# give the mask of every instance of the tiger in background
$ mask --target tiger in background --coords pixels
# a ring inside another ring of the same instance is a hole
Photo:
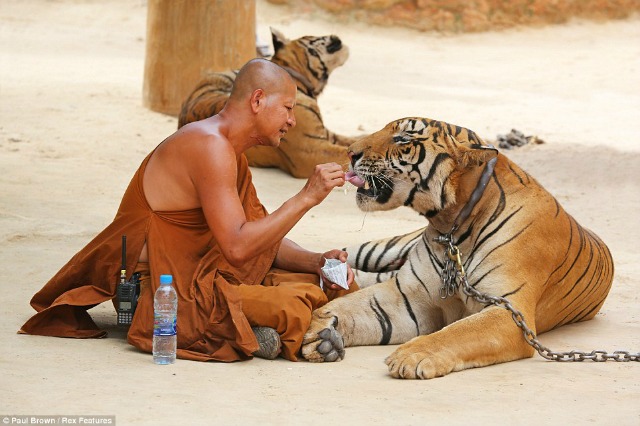
[[[407,205],[428,220],[428,226],[411,234],[377,243],[370,243],[349,249],[352,267],[372,272],[393,271],[389,279],[333,301],[314,311],[312,321],[303,341],[302,355],[311,362],[338,361],[345,356],[344,346],[402,344],[385,360],[392,377],[427,379],[466,369],[531,357],[534,351],[512,319],[511,313],[502,307],[480,303],[454,286],[451,296],[440,296],[443,289],[442,271],[445,266],[445,237],[450,236],[452,245],[456,246],[470,286],[487,295],[505,297],[522,314],[529,328],[539,334],[566,324],[592,319],[602,306],[612,284],[614,265],[609,249],[595,234],[579,225],[535,179],[468,129],[425,118],[405,118],[390,123],[381,130],[349,146],[351,168],[346,178],[358,188],[355,200],[363,211],[388,210]]]
[[[313,174],[314,167],[318,164],[332,162],[345,165],[349,162],[345,148],[356,139],[333,133],[324,126],[317,99],[327,84],[330,74],[337,68],[345,63],[349,54],[348,47],[335,35],[317,37],[307,36],[289,41],[278,30],[271,29],[274,52],[271,61],[286,69],[295,81],[298,88],[294,113],[297,125],[289,130],[278,148],[257,146],[250,149],[246,152],[250,167],[276,167],[297,178],[307,178]],[[182,104],[179,116],[178,128],[192,122],[207,118],[217,113],[221,110],[229,96],[238,70],[222,72],[213,72],[206,75]]]

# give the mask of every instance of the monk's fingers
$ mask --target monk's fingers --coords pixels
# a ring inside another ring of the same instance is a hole
[[[321,164],[316,166],[316,173],[318,173],[322,180],[327,186],[332,188],[336,186],[340,186],[344,185],[345,181],[345,174],[341,167],[336,163],[328,163],[326,164]]]
[[[353,282],[355,279],[355,275],[352,269],[348,264],[347,266],[347,284],[350,286]]]

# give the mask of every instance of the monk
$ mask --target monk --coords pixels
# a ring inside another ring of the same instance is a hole
[[[287,72],[267,60],[253,59],[240,70],[228,102],[220,113],[207,119],[184,126],[157,146],[144,160],[129,184],[113,222],[70,260],[30,301],[37,313],[23,325],[19,333],[78,338],[104,337],[106,333],[95,324],[87,310],[105,301],[114,300],[121,264],[121,236],[127,236],[126,272],[141,274],[141,288],[137,308],[127,335],[128,342],[143,351],[151,352],[153,328],[153,298],[161,274],[172,274],[178,296],[178,359],[236,361],[259,356],[270,359],[279,356],[295,361],[314,309],[343,294],[357,290],[352,271],[348,269],[348,291],[326,280],[324,290],[319,287],[320,269],[327,257],[347,261],[347,253],[337,249],[322,253],[305,250],[285,237],[306,212],[323,201],[332,189],[345,184],[345,174],[339,164],[320,164],[300,191],[269,215],[258,199],[244,152],[249,148],[258,145],[277,147],[285,133],[296,124],[293,112],[297,87]]]

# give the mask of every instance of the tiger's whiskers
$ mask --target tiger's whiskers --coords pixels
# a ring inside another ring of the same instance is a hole
[[[363,230],[364,228],[366,216],[367,216],[368,212],[365,212],[363,216],[361,227],[358,231],[359,232]]]

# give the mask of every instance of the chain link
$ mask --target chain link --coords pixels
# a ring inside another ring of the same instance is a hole
[[[619,350],[612,353],[601,350],[594,350],[590,352],[585,352],[574,350],[566,352],[553,351],[540,343],[534,331],[529,328],[522,313],[515,308],[506,298],[499,296],[493,296],[480,292],[470,285],[462,264],[458,247],[452,243],[451,235],[437,237],[435,241],[447,246],[445,250],[445,262],[441,276],[443,284],[440,290],[440,297],[445,298],[454,294],[461,284],[463,293],[473,298],[480,303],[487,305],[501,306],[510,312],[515,323],[523,332],[526,342],[535,349],[544,359],[561,362],[580,362],[586,360],[591,360],[597,362],[604,362],[610,360],[614,360],[618,362],[640,361],[640,353],[633,353]]]

